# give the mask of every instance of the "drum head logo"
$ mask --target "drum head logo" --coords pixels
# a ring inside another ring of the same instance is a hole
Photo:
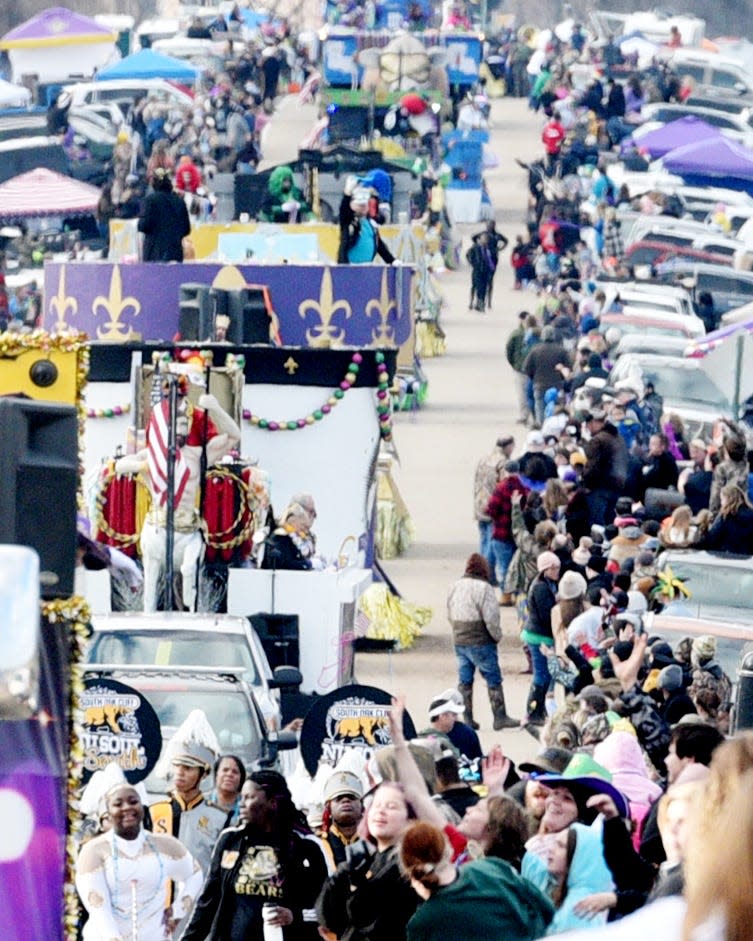
[[[151,706],[138,691],[113,680],[98,678],[88,680],[79,698],[82,727],[81,735],[84,755],[84,780],[111,762],[117,762],[130,783],[137,783],[149,774],[161,752],[161,736],[159,720]]]
[[[300,745],[304,764],[311,775],[315,774],[320,762],[334,767],[349,749],[358,749],[367,760],[378,749],[391,744],[391,738],[389,718],[392,701],[391,694],[378,688],[355,684],[342,687],[316,699],[305,717],[301,732]],[[415,737],[415,728],[407,712],[403,719],[404,734],[408,740]]]

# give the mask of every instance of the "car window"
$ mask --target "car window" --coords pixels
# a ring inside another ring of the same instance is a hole
[[[701,290],[731,294],[753,295],[753,281],[749,282],[733,277],[728,278],[703,272],[698,275],[698,288]]]
[[[645,247],[641,246],[636,248],[631,248],[627,253],[632,264],[652,264],[657,257],[663,252],[663,249],[659,249],[655,247]]]
[[[680,76],[690,76],[698,83],[702,83],[704,78],[705,68],[701,65],[684,64],[678,65],[678,69]]]
[[[210,633],[199,631],[162,632],[129,630],[125,631],[99,632],[95,635],[89,655],[89,661],[93,663],[169,666],[244,667],[244,679],[252,686],[261,685],[261,678],[244,635]]]
[[[723,607],[744,611],[748,612],[750,608],[750,600],[753,595],[753,570],[738,566],[727,566],[674,559],[671,566],[674,574],[686,581],[691,594],[687,604],[701,616],[711,612],[706,609]]]
[[[711,84],[716,86],[723,87],[733,88],[740,80],[737,74],[731,71],[724,69],[714,68],[712,72]]]
[[[733,638],[717,636],[717,645],[715,659],[734,683],[736,676],[736,672],[739,664],[740,656],[747,640],[742,638]],[[688,636],[685,631],[669,629],[663,625],[657,625],[657,631],[663,640],[670,644],[674,651],[682,639]],[[749,639],[753,641],[753,631]]]
[[[731,406],[727,399],[709,377],[698,368],[689,368],[667,363],[659,367],[643,367],[644,382],[649,381],[653,383],[658,394],[680,406],[705,405],[717,408],[720,412],[731,413]]]

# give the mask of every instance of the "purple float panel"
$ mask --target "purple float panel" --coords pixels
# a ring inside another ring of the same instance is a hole
[[[267,285],[279,324],[282,344],[292,346],[400,346],[411,337],[413,269],[409,267],[374,265],[355,266],[175,264],[49,263],[44,266],[45,306],[42,326],[52,332],[73,328],[85,332],[92,339],[114,343],[137,340],[172,341],[177,335],[181,284],[202,284],[224,288],[246,284]]]

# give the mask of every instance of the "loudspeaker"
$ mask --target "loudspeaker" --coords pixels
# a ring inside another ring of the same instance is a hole
[[[270,320],[263,288],[259,287],[248,287],[240,291],[240,317],[242,328],[242,343],[247,344],[261,344],[270,345]]]
[[[647,488],[645,495],[644,502],[646,518],[660,522],[665,518],[671,515],[674,510],[684,502],[683,497],[679,492],[671,490],[665,490],[654,488]]]
[[[78,422],[76,408],[69,406],[10,397],[0,400],[0,543],[27,545],[39,554],[41,591],[44,598],[69,597],[73,594],[76,550],[76,523],[78,472]]]
[[[299,668],[300,662],[299,635],[299,619],[297,615],[257,613],[250,616],[250,620],[263,646],[272,670],[279,666],[290,666]]]
[[[179,325],[178,330],[182,340],[197,341],[205,341],[213,337],[211,306],[208,286],[204,284],[184,283],[180,285],[179,316]]]

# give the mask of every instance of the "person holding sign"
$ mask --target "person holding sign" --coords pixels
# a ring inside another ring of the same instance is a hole
[[[182,844],[172,836],[146,832],[143,828],[144,809],[138,790],[129,784],[118,784],[107,793],[105,802],[112,829],[86,843],[81,850],[76,865],[76,887],[90,917],[83,930],[83,941],[118,939],[122,941],[162,941],[169,936],[178,920],[189,913],[202,886],[202,873],[198,864]],[[174,906],[166,907],[168,883],[171,879],[178,883]]]

